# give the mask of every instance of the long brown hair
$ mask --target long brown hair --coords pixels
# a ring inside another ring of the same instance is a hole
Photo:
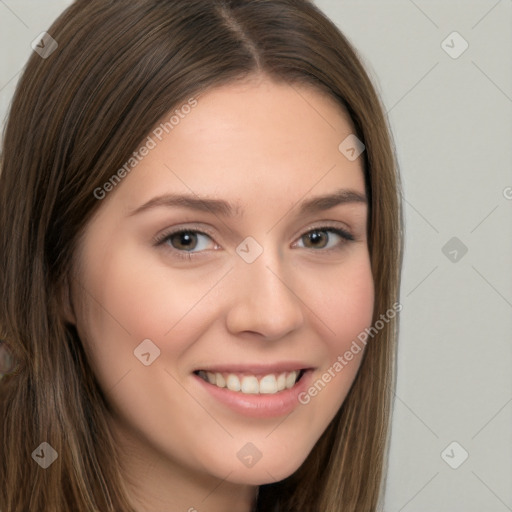
[[[398,300],[402,249],[402,226],[399,181],[391,138],[381,103],[354,49],[331,21],[308,0],[76,0],[47,31],[59,45],[46,59],[34,52],[17,86],[4,136],[0,181],[0,337],[16,362],[16,369],[0,380],[0,509],[4,512],[51,511],[116,512],[133,510],[124,494],[114,443],[106,421],[109,404],[93,375],[76,330],[63,319],[62,308],[75,247],[89,219],[102,204],[93,194],[126,162],[154,126],[170,110],[212,88],[259,73],[289,84],[309,84],[330,95],[350,114],[357,136],[367,147],[362,156],[369,199],[368,240],[375,287],[374,322]],[[388,321],[367,345],[360,370],[344,403],[302,466],[284,481],[260,487],[258,511],[364,512],[377,510],[385,476],[394,376],[397,317]],[[60,456],[44,471],[32,459],[32,452],[43,442],[48,442]]]

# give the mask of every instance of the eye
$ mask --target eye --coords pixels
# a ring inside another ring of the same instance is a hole
[[[219,248],[210,234],[193,228],[187,229],[180,229],[170,232],[166,232],[154,238],[154,244],[157,246],[162,246],[172,252],[174,256],[190,260],[194,257],[199,257],[201,252],[211,249],[215,250]],[[303,234],[293,246],[301,248],[327,251],[340,249],[347,243],[355,238],[348,232],[341,228],[326,226],[316,228],[312,229]]]
[[[353,241],[354,237],[349,233],[343,229],[331,227],[320,227],[311,230],[301,236],[299,240],[305,240],[304,247],[308,249],[324,249],[329,250],[338,248],[349,241]]]
[[[180,230],[169,233],[165,233],[155,240],[156,245],[166,245],[178,253],[191,253],[200,252],[208,249],[209,248],[216,248],[211,237],[206,233],[196,230],[190,229],[184,230]],[[209,240],[214,246],[214,247],[209,247]]]

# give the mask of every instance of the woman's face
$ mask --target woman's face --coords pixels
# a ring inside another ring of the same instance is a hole
[[[150,134],[156,145],[108,195],[87,227],[78,250],[79,264],[71,282],[76,325],[95,374],[113,409],[112,427],[141,472],[167,471],[169,475],[195,475],[197,479],[213,477],[233,483],[256,485],[286,478],[300,466],[343,402],[357,372],[363,351],[344,358],[358,334],[371,324],[374,292],[366,235],[367,207],[361,158],[349,158],[338,147],[354,129],[334,101],[311,88],[277,84],[266,79],[214,89],[198,98],[196,107],[187,108],[168,134],[162,129]],[[346,363],[339,369],[340,356]]]

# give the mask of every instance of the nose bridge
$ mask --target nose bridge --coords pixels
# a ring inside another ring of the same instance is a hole
[[[283,261],[278,252],[269,242],[263,247],[257,248],[252,240],[245,240],[237,249],[238,256],[233,274],[233,283],[231,308],[228,314],[228,328],[234,332],[250,331],[259,333],[267,338],[276,338],[281,337],[298,328],[303,321],[302,303],[293,291],[294,272],[290,262]],[[252,252],[251,258],[245,257]]]

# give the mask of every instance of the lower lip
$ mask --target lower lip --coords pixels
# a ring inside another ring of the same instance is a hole
[[[298,396],[308,388],[312,377],[312,370],[306,370],[299,381],[290,389],[286,389],[274,394],[245,394],[241,392],[235,392],[225,388],[220,388],[207,382],[197,375],[193,374],[193,376],[202,387],[206,391],[217,400],[228,407],[232,410],[240,414],[252,417],[265,418],[277,417],[290,414],[299,404]]]

